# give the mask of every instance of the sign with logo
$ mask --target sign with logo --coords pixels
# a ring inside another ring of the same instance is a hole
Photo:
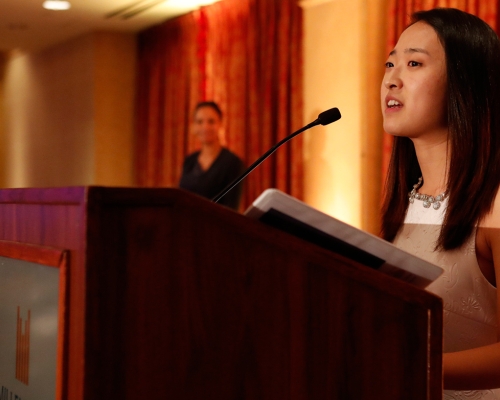
[[[13,258],[0,257],[0,400],[56,400],[57,347],[58,343],[60,268],[35,263]]]

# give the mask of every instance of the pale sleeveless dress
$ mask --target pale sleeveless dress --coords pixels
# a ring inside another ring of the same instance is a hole
[[[444,352],[453,352],[495,343],[497,339],[497,321],[496,288],[485,279],[478,265],[475,250],[475,232],[471,237],[460,249],[449,251],[435,251],[434,247],[439,234],[447,203],[445,198],[440,209],[424,208],[422,201],[416,200],[409,207],[404,224],[394,241],[395,246],[439,266],[444,269],[444,273],[434,282],[425,289],[443,298],[444,318]],[[476,391],[444,391],[444,400],[487,400],[500,399],[500,389]]]

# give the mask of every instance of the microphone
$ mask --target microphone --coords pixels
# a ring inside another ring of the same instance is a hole
[[[238,177],[229,184],[216,196],[211,200],[216,203],[239,183],[251,172],[283,144],[304,131],[320,124],[324,126],[336,121],[340,119],[341,117],[340,111],[336,108],[332,108],[319,114],[317,119],[300,129],[286,137],[276,144],[259,158]]]

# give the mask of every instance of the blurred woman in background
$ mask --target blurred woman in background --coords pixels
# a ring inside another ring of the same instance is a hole
[[[194,111],[193,132],[201,143],[201,149],[189,155],[185,158],[179,186],[184,189],[210,199],[218,195],[223,189],[243,172],[244,165],[241,159],[221,144],[220,137],[223,116],[220,107],[214,101],[205,101],[197,104]],[[242,190],[241,183],[225,195],[218,203],[238,211]]]

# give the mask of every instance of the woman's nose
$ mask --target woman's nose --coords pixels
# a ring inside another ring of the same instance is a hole
[[[402,87],[402,81],[397,71],[396,70],[392,70],[391,72],[386,74],[384,77],[384,85],[387,89],[391,89],[398,88]]]

